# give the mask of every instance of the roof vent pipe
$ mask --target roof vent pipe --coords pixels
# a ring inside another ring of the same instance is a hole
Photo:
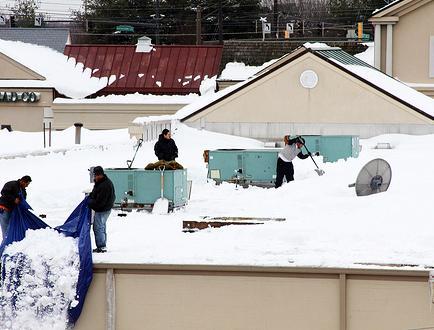
[[[149,53],[153,48],[152,42],[151,38],[144,36],[139,38],[137,43],[136,46],[136,52],[142,52]]]

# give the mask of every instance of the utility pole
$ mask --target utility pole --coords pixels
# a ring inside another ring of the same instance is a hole
[[[219,0],[218,21],[219,40],[219,44],[223,44],[223,19],[222,4],[222,0]]]
[[[200,5],[197,8],[196,26],[196,45],[198,45],[202,44],[201,29],[201,19],[202,21],[201,15],[202,9]]]
[[[278,0],[274,0],[273,9],[273,14],[272,31],[272,35],[275,34],[277,39],[278,37],[278,25]]]
[[[86,33],[87,33],[89,29],[88,18],[87,12],[88,2],[87,0],[84,0],[84,9],[85,25],[85,29]]]
[[[155,15],[156,23],[156,43],[158,46],[159,42],[160,26],[160,4],[159,0],[156,0],[156,17]]]

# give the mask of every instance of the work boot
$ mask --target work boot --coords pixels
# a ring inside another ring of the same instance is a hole
[[[103,253],[107,252],[107,251],[106,247],[98,247],[92,250],[94,251],[92,252],[97,253]]]

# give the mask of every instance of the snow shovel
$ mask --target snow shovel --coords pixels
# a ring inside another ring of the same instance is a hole
[[[316,167],[316,169],[315,170],[318,175],[321,176],[326,173],[325,172],[325,171],[319,168],[317,164],[313,158],[311,154],[305,144],[304,146],[306,150],[310,156],[310,157],[314,163]]]
[[[154,203],[152,211],[152,214],[160,214],[160,215],[168,213],[169,203],[168,199],[164,198],[164,174],[165,166],[160,166],[159,171],[160,169],[160,177],[161,193],[160,198],[157,199]]]
[[[138,141],[137,147],[136,149],[132,160],[128,160],[126,161],[128,169],[131,169],[133,163],[135,159],[138,149],[142,146],[143,140],[141,137]]]

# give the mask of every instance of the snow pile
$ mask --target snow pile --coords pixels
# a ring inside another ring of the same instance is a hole
[[[227,63],[220,76],[218,80],[244,80],[251,77],[262,70],[269,66],[279,59],[273,59],[267,62],[266,62],[260,66],[248,66],[241,62],[231,62]]]
[[[304,47],[309,49],[316,50],[329,50],[334,48],[330,46],[325,43],[321,43],[317,42],[313,43],[307,42],[303,44]]]
[[[83,70],[83,64],[76,64],[75,60],[47,47],[24,43],[16,41],[10,41],[0,40],[0,52],[27,67],[46,78],[45,81],[35,80],[37,81],[27,80],[23,80],[23,87],[33,87],[32,84],[36,84],[40,87],[53,87],[60,93],[69,97],[78,98],[82,98],[94,93],[106,86],[108,82],[108,78],[101,78],[91,77],[92,73],[90,69]],[[1,80],[0,86],[19,87],[19,81],[15,80]]]
[[[366,51],[353,55],[363,61],[372,66],[374,66],[374,42],[370,42],[363,44],[369,47],[365,50]]]
[[[0,289],[0,328],[5,330],[38,329],[66,329],[68,320],[67,310],[76,305],[76,288],[80,266],[77,240],[63,235],[52,229],[42,229],[38,230],[28,230],[24,239],[8,246],[4,252],[4,258],[5,276],[2,280],[2,285]]]

